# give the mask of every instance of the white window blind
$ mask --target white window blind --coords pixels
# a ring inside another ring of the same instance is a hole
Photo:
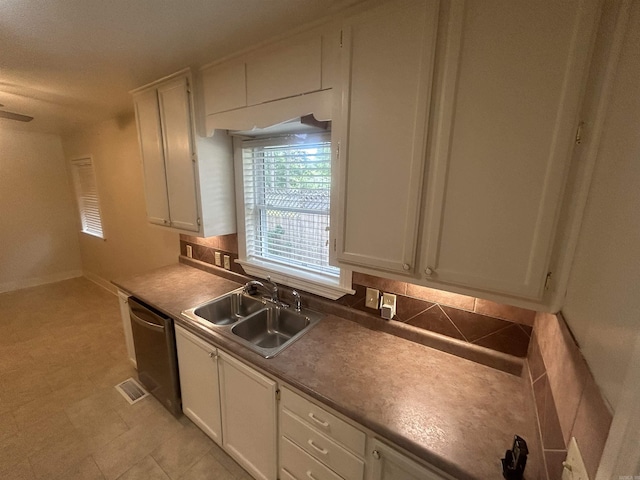
[[[246,248],[247,260],[256,259],[294,267],[311,272],[336,277],[340,277],[340,269],[329,265],[329,220],[331,184],[331,146],[329,134],[313,135],[306,134],[289,136],[265,140],[252,140],[243,142],[242,155],[245,208]]]
[[[88,157],[86,158],[76,159],[71,161],[72,173],[79,213],[83,232],[97,237],[104,238],[99,203],[95,174],[92,159]]]

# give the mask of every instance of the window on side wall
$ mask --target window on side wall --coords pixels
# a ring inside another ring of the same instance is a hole
[[[249,274],[264,278],[268,275],[276,282],[334,299],[351,292],[351,272],[329,265],[330,233],[331,164],[331,141],[329,133],[317,134],[297,134],[265,139],[243,140],[236,147],[237,174],[241,172],[242,195],[239,199],[240,225],[245,227],[239,231],[240,262]]]
[[[91,157],[83,157],[71,161],[71,168],[73,181],[80,218],[82,232],[94,236],[104,239],[105,237],[103,232],[101,215],[93,162]]]

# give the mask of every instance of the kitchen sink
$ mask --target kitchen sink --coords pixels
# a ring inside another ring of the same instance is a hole
[[[193,309],[193,314],[199,318],[216,325],[229,325],[235,323],[240,319],[248,316],[265,308],[264,304],[261,300],[245,295],[240,292],[234,292],[215,300],[202,305]]]
[[[201,328],[216,332],[252,350],[266,358],[272,358],[294,342],[308,331],[322,319],[323,315],[307,309],[296,310],[291,308],[286,308],[279,302],[277,304],[265,298],[260,299],[244,293],[243,289],[239,289],[223,296],[182,312],[182,315]]]

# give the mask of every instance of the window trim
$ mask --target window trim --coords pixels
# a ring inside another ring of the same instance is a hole
[[[246,227],[242,145],[243,140],[253,140],[253,138],[235,136],[233,139],[236,191],[238,250],[238,257],[237,263],[243,266],[244,270],[250,275],[261,278],[269,277],[277,283],[301,290],[334,300],[339,298],[346,294],[356,293],[352,288],[352,271],[341,267],[339,276],[335,276],[318,272],[314,273],[302,270],[294,266],[290,266],[264,259],[248,258],[246,243],[247,236]]]
[[[92,237],[106,240],[106,237],[101,206],[100,196],[98,187],[94,161],[92,155],[85,155],[73,158],[69,161],[76,203],[76,206],[78,214],[78,218],[80,225],[80,232],[89,236]],[[84,165],[90,165],[95,186],[97,203],[97,212],[100,220],[101,234],[86,228],[83,219],[83,211],[81,207],[81,195],[77,168]]]

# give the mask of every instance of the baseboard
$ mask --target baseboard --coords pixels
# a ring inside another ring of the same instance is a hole
[[[84,273],[80,270],[71,270],[69,271],[61,272],[53,274],[8,282],[0,284],[0,293],[12,291],[36,286],[66,280],[73,278],[81,277]]]
[[[101,287],[113,294],[117,296],[117,288],[111,282],[96,274],[88,271],[83,272],[84,277]]]

